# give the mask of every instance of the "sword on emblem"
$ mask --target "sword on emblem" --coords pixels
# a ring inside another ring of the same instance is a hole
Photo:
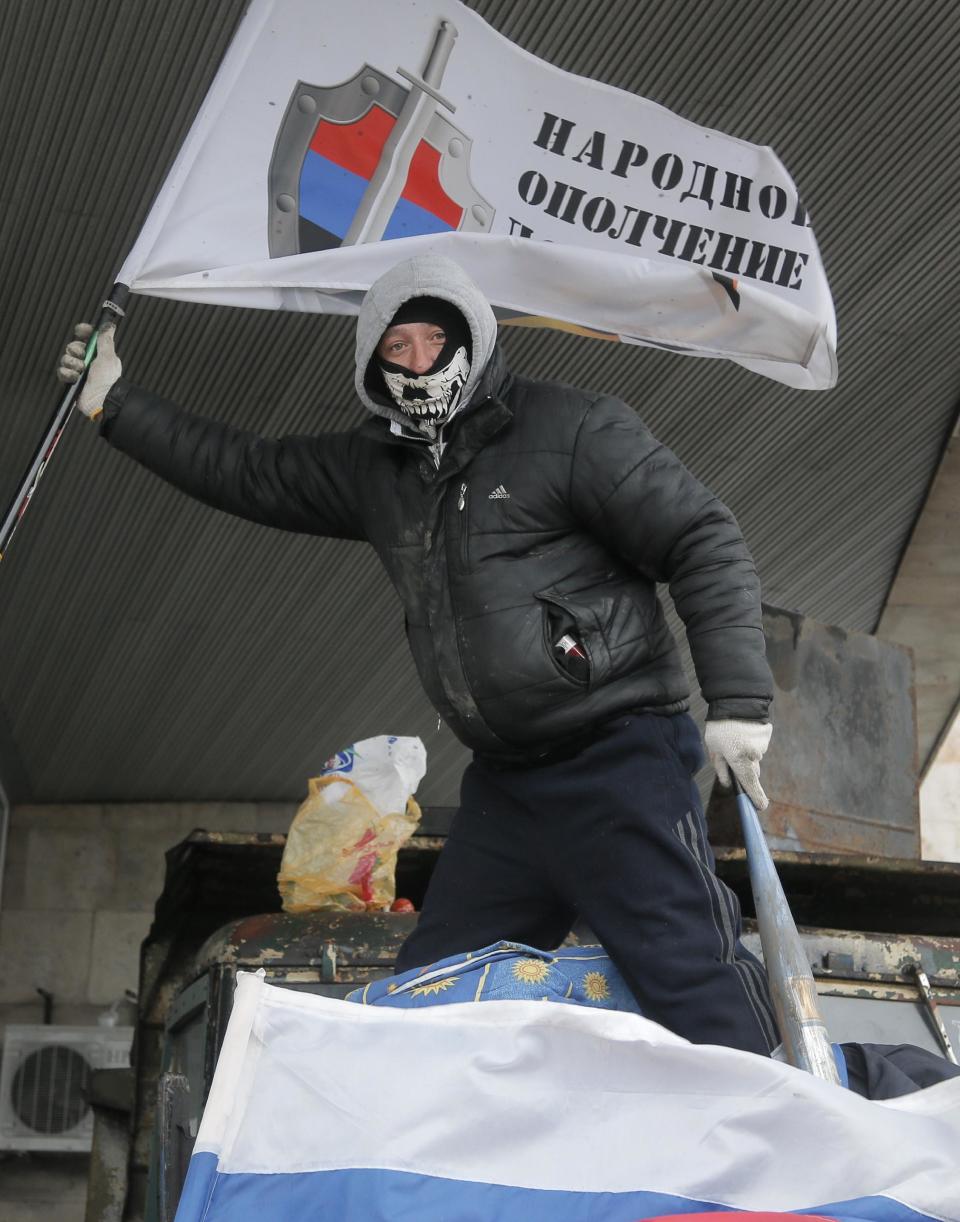
[[[420,78],[399,67],[398,74],[410,83],[410,89],[343,241],[343,246],[372,243],[381,240],[403,190],[413,157],[438,107],[443,106],[452,113],[457,108],[437,91],[459,31],[449,20],[441,20]]]

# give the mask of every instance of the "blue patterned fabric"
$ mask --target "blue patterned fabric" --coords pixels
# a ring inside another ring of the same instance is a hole
[[[516,942],[501,941],[477,951],[451,956],[433,964],[392,977],[376,980],[348,994],[346,1000],[362,1004],[414,1008],[425,1005],[511,999],[541,1000],[640,1013],[639,1006],[606,952],[600,946],[564,947],[548,953]]]

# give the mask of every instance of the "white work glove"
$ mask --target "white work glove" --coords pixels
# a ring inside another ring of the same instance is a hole
[[[80,411],[91,420],[97,419],[102,413],[104,401],[111,388],[120,377],[122,370],[121,363],[114,350],[115,323],[108,323],[99,332],[95,358],[91,364],[77,403]],[[60,381],[69,384],[77,383],[84,370],[84,359],[87,343],[94,329],[90,324],[80,323],[74,329],[75,339],[68,344],[60,359],[56,375]]]
[[[768,800],[760,784],[759,775],[759,764],[768,747],[772,733],[772,724],[749,720],[722,719],[707,721],[704,732],[704,741],[709,758],[721,784],[727,787],[731,785],[731,771],[758,811],[768,807]]]

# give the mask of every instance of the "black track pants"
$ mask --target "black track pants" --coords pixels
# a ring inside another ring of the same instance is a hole
[[[559,945],[579,913],[599,938],[648,1016],[693,1042],[721,1044],[765,1054],[778,1043],[764,970],[740,942],[740,912],[736,897],[714,874],[704,817],[693,775],[703,760],[699,734],[689,715],[634,714],[611,722],[602,736],[574,758],[531,769],[493,769],[476,759],[463,774],[460,807],[428,888],[418,926],[401,949],[395,969],[399,972],[506,938],[547,950]]]

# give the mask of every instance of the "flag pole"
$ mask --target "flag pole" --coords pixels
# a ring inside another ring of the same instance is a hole
[[[10,542],[30,504],[34,493],[65,428],[85,379],[86,373],[96,353],[98,333],[110,322],[118,322],[125,314],[125,306],[129,296],[129,286],[119,282],[114,285],[102,306],[96,327],[87,344],[84,359],[85,370],[78,380],[67,389],[56,409],[13,498],[4,516],[0,534],[0,561],[5,557]]]
[[[830,1040],[818,1004],[816,984],[753,803],[734,778],[759,931],[777,1024],[789,1063],[833,1084],[840,1085],[840,1079]]]

